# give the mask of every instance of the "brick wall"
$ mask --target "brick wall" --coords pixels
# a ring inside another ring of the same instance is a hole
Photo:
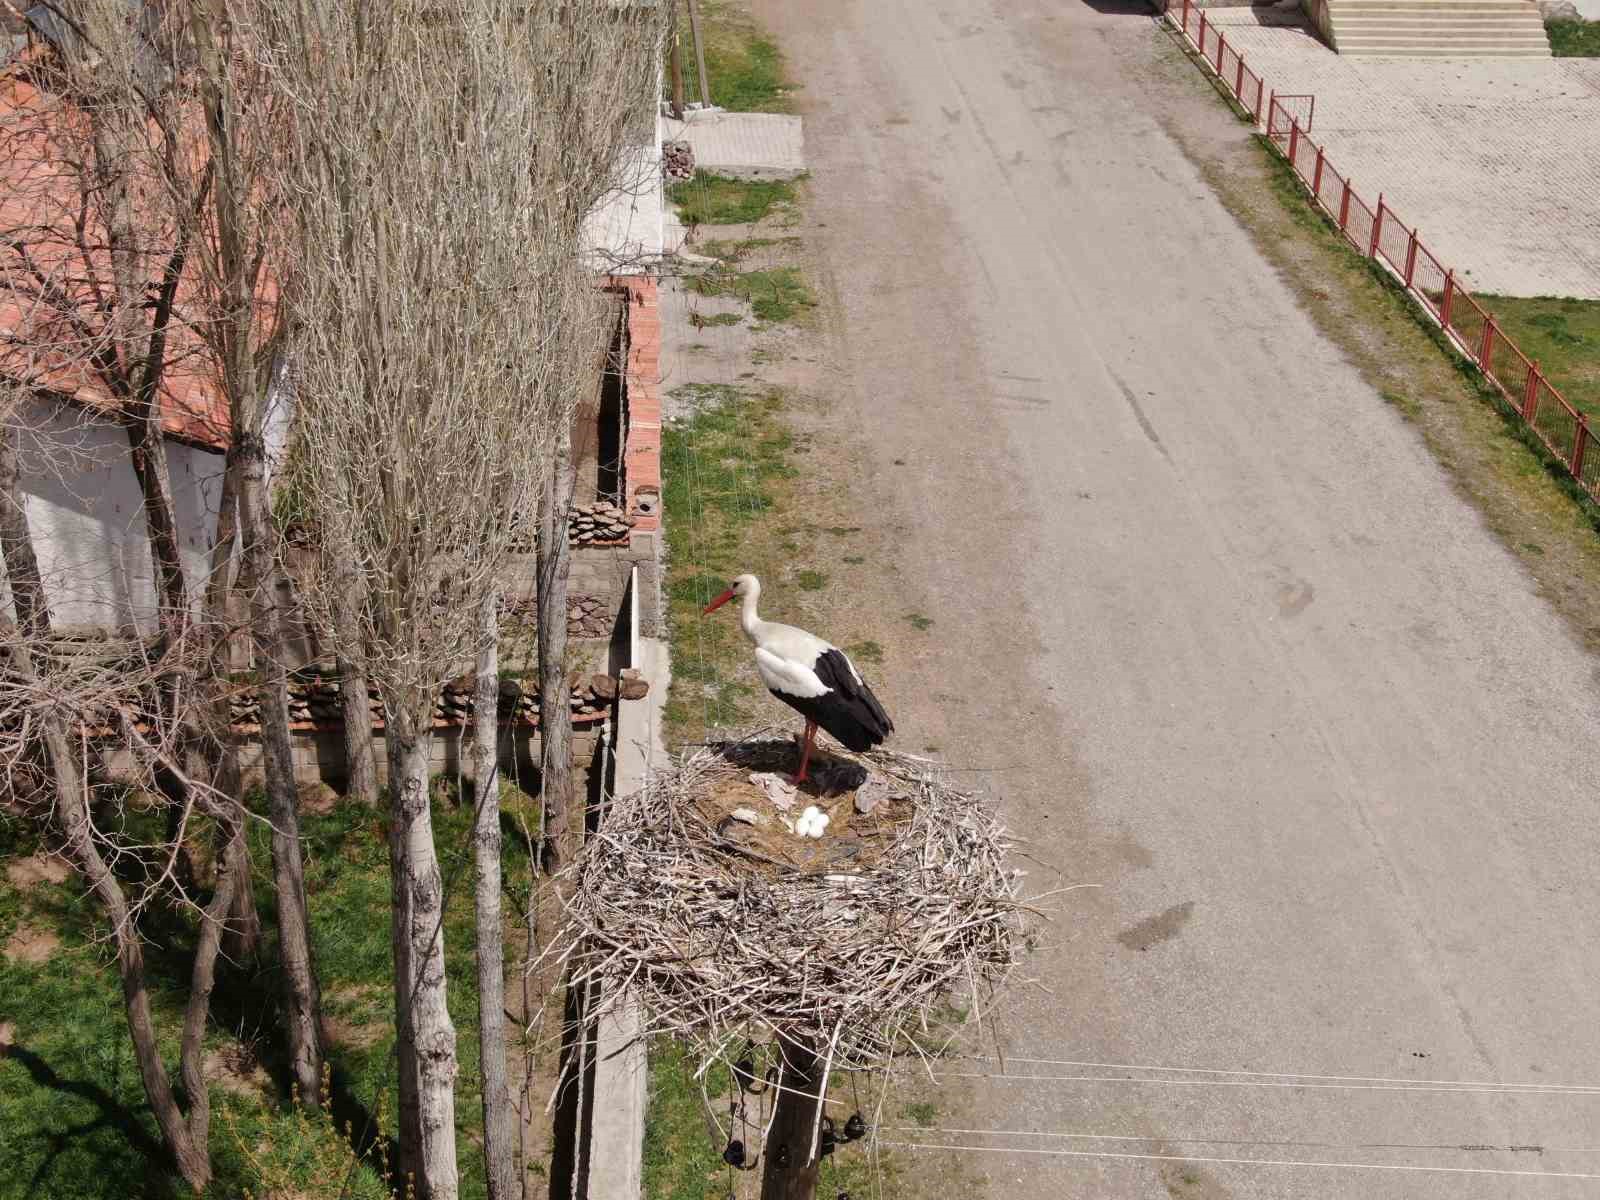
[[[657,281],[646,276],[613,277],[609,283],[627,294],[627,362],[626,369],[628,434],[624,453],[625,471],[625,508],[633,520],[635,531],[653,532],[660,528],[661,469],[660,464],[661,428],[660,363],[661,331]]]

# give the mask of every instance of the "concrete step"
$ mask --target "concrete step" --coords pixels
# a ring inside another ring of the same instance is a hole
[[[1540,19],[1537,8],[1524,0],[1333,0],[1336,11],[1413,11],[1425,15],[1468,14],[1518,14]]]
[[[1423,29],[1399,24],[1375,22],[1370,24],[1339,24],[1334,27],[1335,36],[1342,40],[1348,37],[1378,37],[1435,42],[1466,42],[1525,41],[1540,43],[1545,41],[1544,30],[1465,30]]]
[[[1331,15],[1334,21],[1349,20],[1407,20],[1422,23],[1473,25],[1511,25],[1542,28],[1543,24],[1536,14],[1528,14],[1514,11],[1446,12],[1433,13],[1400,7],[1347,10],[1341,6],[1335,6]]]
[[[1542,31],[1543,27],[1540,22],[1509,16],[1481,17],[1477,18],[1435,17],[1411,13],[1391,13],[1370,12],[1366,13],[1340,13],[1333,17],[1335,27],[1380,24],[1388,24],[1412,27],[1421,29],[1459,30],[1463,31],[1528,30]]]
[[[1402,16],[1425,20],[1477,22],[1513,21],[1543,24],[1537,11],[1521,7],[1462,9],[1431,9],[1412,4],[1379,4],[1357,7],[1336,1],[1331,8],[1334,16]]]
[[[1539,11],[1530,0],[1328,0],[1328,21],[1339,53],[1372,56],[1438,57],[1469,56],[1547,57],[1551,54]]]
[[[1351,57],[1456,58],[1488,57],[1505,58],[1551,58],[1550,48],[1509,49],[1500,47],[1421,45],[1410,43],[1380,43],[1351,46],[1340,44],[1339,53]]]

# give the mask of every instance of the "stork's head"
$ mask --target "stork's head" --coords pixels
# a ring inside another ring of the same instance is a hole
[[[735,578],[731,585],[711,602],[703,611],[703,615],[709,614],[736,597],[742,598],[749,597],[752,601],[760,594],[760,581],[752,574],[743,574]]]

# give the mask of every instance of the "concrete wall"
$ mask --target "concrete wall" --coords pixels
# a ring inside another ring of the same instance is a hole
[[[640,633],[655,637],[659,631],[660,591],[660,576],[657,546],[658,533],[634,530],[627,546],[608,549],[590,549],[573,555],[571,588],[575,592],[615,597],[618,610],[626,595],[631,573],[636,567],[638,571]]]
[[[50,601],[51,615],[61,631],[154,629],[156,603],[141,493],[133,471],[125,432],[79,408],[35,398],[21,408],[20,462],[25,509]],[[196,597],[206,580],[225,463],[221,454],[168,440],[167,453],[179,524],[184,566]],[[8,591],[0,581],[0,599],[8,616],[13,615]]]
[[[641,273],[661,258],[664,241],[664,195],[658,120],[655,143],[628,151],[621,173],[623,184],[618,190],[607,196],[585,222],[584,235],[594,270],[615,274]]]
[[[1301,0],[1301,7],[1323,41],[1331,48],[1337,50],[1331,16],[1329,0]]]

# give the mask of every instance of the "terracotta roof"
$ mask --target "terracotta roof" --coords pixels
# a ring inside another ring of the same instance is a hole
[[[95,203],[85,201],[85,172],[71,122],[82,121],[69,104],[33,86],[25,63],[16,63],[0,74],[0,271],[0,375],[92,409],[109,410],[115,402],[113,392],[90,358],[110,344],[108,309],[112,290],[109,239]],[[228,444],[228,405],[210,375],[201,337],[182,319],[186,303],[195,300],[194,284],[187,275],[178,288],[174,319],[168,334],[167,363],[159,393],[164,428],[170,435],[221,450]],[[136,268],[154,287],[174,241],[170,228],[148,227],[140,232],[145,251]],[[135,212],[146,221],[162,206],[139,202],[153,195],[157,181],[132,176],[128,181]]]

